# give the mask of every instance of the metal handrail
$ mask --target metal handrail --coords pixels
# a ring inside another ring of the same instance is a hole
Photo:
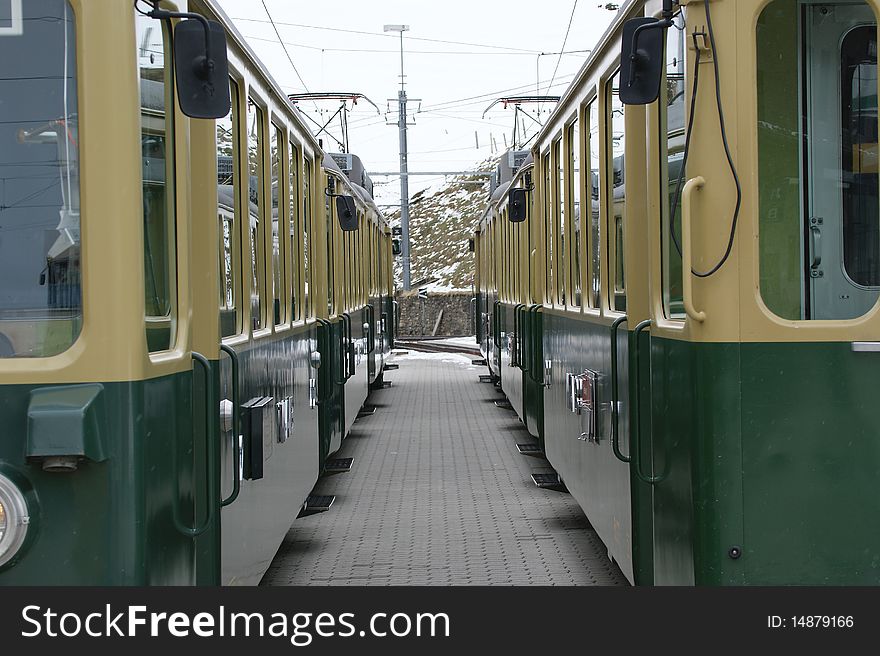
[[[241,484],[241,456],[239,444],[240,428],[240,399],[239,362],[238,355],[234,349],[222,343],[219,348],[230,357],[232,374],[231,392],[233,408],[232,422],[233,426],[233,489],[229,497],[221,501],[221,508],[233,503],[239,496]]]
[[[618,378],[618,350],[617,341],[618,329],[620,325],[628,321],[627,316],[621,316],[613,322],[610,329],[611,337],[611,412],[612,419],[611,428],[611,438],[613,452],[616,458],[622,462],[627,463],[631,463],[631,456],[626,456],[620,451],[619,436],[619,401]]]
[[[215,451],[212,428],[215,413],[212,408],[214,396],[214,388],[208,360],[202,355],[196,352],[192,352],[192,359],[202,367],[205,377],[206,403],[205,432],[205,453],[207,461],[207,466],[205,471],[206,501],[207,505],[205,518],[202,524],[194,526],[187,526],[180,518],[179,513],[178,502],[180,495],[177,448],[177,444],[174,445],[172,453],[172,469],[174,496],[172,500],[172,516],[175,527],[181,534],[193,538],[200,536],[210,527],[214,517],[214,502],[212,498],[211,481],[215,465],[213,455]]]

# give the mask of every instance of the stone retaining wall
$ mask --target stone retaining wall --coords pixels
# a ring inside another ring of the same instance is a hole
[[[429,292],[426,299],[419,298],[417,289],[407,293],[399,292],[396,298],[399,304],[400,316],[397,334],[402,337],[413,336],[432,336],[441,309],[443,313],[435,336],[451,337],[456,336],[466,336],[475,334],[472,302],[473,294],[469,292]]]

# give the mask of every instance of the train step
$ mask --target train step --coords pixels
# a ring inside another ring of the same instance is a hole
[[[493,376],[486,374],[485,375],[481,375],[480,374],[479,379],[481,383],[493,383],[494,381]]]
[[[549,489],[564,492],[568,491],[558,474],[559,473],[536,473],[531,475],[532,480],[537,487],[544,489]]]
[[[364,406],[359,410],[358,414],[358,418],[375,414],[376,410],[376,406]]]
[[[385,364],[383,367],[383,371],[396,370],[400,369],[399,368],[399,364]]]
[[[335,500],[335,496],[331,495],[309,495],[303,505],[298,517],[303,517],[328,511],[331,507]]]
[[[471,361],[472,365],[483,366],[487,366],[488,364],[486,360],[487,359],[474,359]]]
[[[497,400],[493,403],[499,408],[509,410],[514,410],[511,404],[508,400],[504,399],[505,400]]]
[[[390,388],[393,386],[393,382],[391,381],[383,381],[382,386],[382,388]]]
[[[544,458],[545,454],[537,444],[525,443],[523,444],[517,444],[516,447],[519,453],[523,455],[535,457]]]
[[[324,474],[338,474],[351,472],[354,458],[335,458],[326,460],[325,463]]]

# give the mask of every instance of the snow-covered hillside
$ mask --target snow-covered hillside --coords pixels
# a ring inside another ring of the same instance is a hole
[[[438,188],[433,188],[416,194],[411,198],[410,213],[411,279],[413,288],[426,287],[431,291],[471,290],[473,282],[473,254],[469,252],[468,242],[488,201],[489,182],[487,177],[473,176],[457,176]],[[399,255],[394,262],[395,280],[399,288],[402,276],[402,260]],[[485,161],[476,166],[476,170],[486,172],[494,170],[494,161]],[[399,211],[390,214],[392,225],[399,226]]]

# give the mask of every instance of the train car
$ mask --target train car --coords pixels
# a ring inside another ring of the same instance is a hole
[[[322,471],[331,425],[344,426],[341,339],[344,310],[388,303],[390,255],[384,218],[349,186],[330,188],[325,154],[287,98],[213,0],[170,3],[64,0],[28,0],[19,19],[0,29],[0,51],[13,102],[2,105],[2,176],[17,183],[5,186],[0,231],[0,458],[0,584],[246,584],[258,582]],[[211,84],[229,88],[230,104],[218,111],[219,92],[200,102],[183,81],[195,75],[186,49],[217,61]],[[347,340],[366,354],[373,335],[383,355],[391,338],[375,313]],[[209,48],[201,22],[154,11],[194,12],[215,22]],[[370,381],[367,366],[357,368],[358,400]],[[343,238],[337,204],[355,214]]]
[[[475,235],[477,295],[475,320],[479,327],[478,338],[491,375],[499,384],[524,424],[543,449],[543,359],[540,339],[541,305],[530,302],[527,289],[533,258],[532,230],[534,161],[528,151],[509,151],[502,159],[496,172],[497,187],[493,192]],[[509,200],[512,190],[519,190],[518,208],[513,208]]]
[[[372,387],[380,385],[384,365],[393,342],[391,323],[386,318],[391,303],[393,284],[390,272],[389,227],[372,198],[372,186],[359,158],[351,154],[325,154],[322,164],[330,192],[326,195],[328,274],[330,280],[327,319],[322,320],[327,330],[325,352],[330,356],[322,378],[327,400],[322,407],[321,464],[340,448],[343,439],[349,432]],[[330,201],[337,192],[350,199],[352,217],[359,228],[355,231],[342,230],[339,205]]]
[[[880,459],[872,390],[880,349],[880,214],[878,210],[877,21],[880,3],[777,0],[649,1],[626,1],[537,137],[533,150],[535,198],[528,221],[533,254],[526,259],[481,227],[481,284],[500,297],[500,313],[515,316],[517,306],[537,305],[540,324],[508,321],[508,328],[542,344],[544,452],[629,580],[638,584],[878,584],[880,550],[875,489]],[[489,281],[510,262],[519,263],[522,282],[511,291]],[[589,197],[590,223],[582,222]]]

